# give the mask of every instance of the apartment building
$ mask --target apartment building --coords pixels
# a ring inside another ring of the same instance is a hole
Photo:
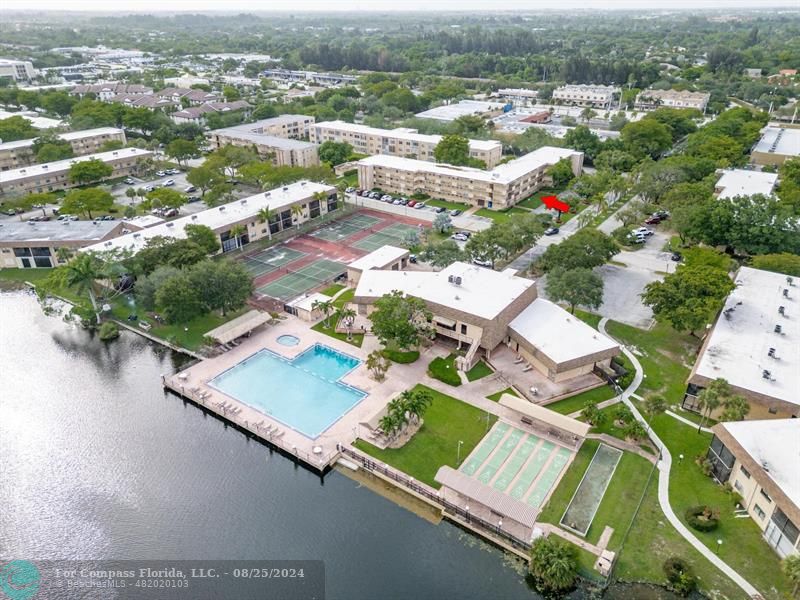
[[[612,86],[596,85],[582,85],[567,85],[560,87],[553,91],[552,96],[552,100],[556,103],[590,107],[608,109],[612,108],[615,96],[619,96],[621,92],[620,88]]]
[[[134,84],[126,84],[114,82],[109,83],[91,84],[83,84],[77,85],[70,90],[69,94],[82,97],[93,93],[99,100],[108,101],[119,95],[129,96],[152,95],[153,89],[144,85]]]
[[[255,149],[262,158],[269,158],[275,166],[294,166],[307,167],[320,164],[316,145],[299,139],[308,135],[309,128],[313,123],[313,117],[302,115],[284,115],[276,118],[209,131],[206,135],[210,148],[215,149],[228,145],[241,146]]]
[[[761,131],[762,136],[751,152],[751,162],[760,165],[769,165],[780,166],[787,160],[800,157],[800,129],[789,127],[782,127],[775,124],[770,124]]]
[[[637,95],[633,104],[637,110],[649,110],[661,107],[675,108],[694,109],[705,112],[710,97],[710,93],[686,91],[666,90],[644,90]]]
[[[105,142],[118,141],[125,144],[126,138],[123,130],[109,127],[62,133],[57,137],[70,143],[74,156],[80,156],[98,152]],[[27,166],[34,164],[36,159],[32,150],[35,139],[27,139],[0,144],[0,172]]]
[[[729,483],[741,499],[742,507],[758,526],[767,544],[782,558],[800,552],[800,434],[800,420],[796,419],[765,420],[719,423],[712,428],[714,436],[706,456],[711,463],[713,476],[722,484]]]
[[[310,129],[310,140],[318,145],[326,141],[345,142],[351,145],[356,153],[371,155],[382,154],[435,162],[434,151],[443,136],[420,134],[416,129],[400,128],[389,130],[340,121],[315,123]],[[502,144],[494,140],[469,140],[469,149],[470,157],[483,161],[489,169],[498,164],[502,157]]]
[[[510,102],[516,107],[521,107],[535,105],[538,94],[538,91],[534,90],[519,88],[501,88],[496,91],[494,95],[506,102]]]
[[[118,221],[56,221],[34,222],[6,221],[0,224],[0,268],[49,268],[58,266],[64,263],[70,253],[87,246],[107,240],[121,234],[124,230],[124,224]],[[61,254],[60,249],[70,251],[66,254]]]
[[[135,174],[144,160],[152,158],[152,152],[135,148],[124,148],[119,150],[88,155],[0,172],[0,196],[19,196],[35,192],[48,192],[72,188],[76,185],[69,178],[70,167],[77,162],[94,159],[102,161],[113,167],[111,178]]]
[[[235,111],[243,111],[248,114],[251,106],[248,102],[241,100],[230,102],[209,102],[204,104],[188,107],[182,110],[176,111],[169,115],[172,120],[177,124],[186,123],[192,123],[200,125],[204,125],[208,116],[213,113],[225,113]]]
[[[510,207],[551,183],[546,173],[549,167],[563,159],[569,160],[576,177],[582,171],[583,153],[568,149],[549,147],[543,147],[521,157],[487,170],[433,163],[388,155],[376,155],[358,161],[359,187],[366,189],[376,188],[384,191],[408,196],[417,192],[425,193],[435,198],[457,202],[465,202],[477,206],[500,210]]]
[[[0,78],[9,78],[15,81],[30,81],[36,77],[37,73],[30,61],[23,61],[10,59],[0,58]]]
[[[207,226],[219,236],[222,252],[234,250],[239,246],[261,239],[337,209],[337,190],[333,186],[307,181],[301,181],[275,189],[167,222],[155,225],[89,246],[86,251],[103,251],[122,249],[136,253],[147,245],[148,241],[158,236],[176,239],[186,239],[185,225],[198,224]],[[268,207],[273,215],[267,223],[260,220],[258,212]],[[236,239],[231,235],[232,228],[239,225],[244,226],[247,232]],[[303,209],[300,215],[293,214],[291,208],[299,204]]]
[[[706,337],[687,383],[687,389],[682,404],[685,409],[700,412],[697,395],[713,380],[720,378],[727,380],[735,394],[743,396],[749,402],[750,410],[747,419],[766,419],[800,417],[800,354],[797,349],[800,336],[800,285],[790,276],[741,266],[736,276],[736,288],[730,293],[716,322]],[[717,418],[723,410],[721,406],[711,416]]]

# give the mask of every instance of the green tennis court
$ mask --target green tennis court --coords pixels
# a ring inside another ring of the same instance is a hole
[[[313,232],[310,235],[326,241],[336,242],[344,239],[358,232],[369,228],[382,220],[380,218],[362,214],[357,214],[341,220]]]
[[[394,223],[364,238],[353,243],[353,247],[370,252],[386,245],[402,246],[406,246],[406,236],[411,232],[419,233],[419,228],[417,227],[400,223]]]
[[[345,272],[347,265],[326,259],[321,259],[296,270],[284,269],[287,274],[258,288],[256,292],[285,302],[299,296],[325,282],[331,280]]]
[[[273,271],[304,256],[306,253],[283,246],[281,247],[270,248],[253,255],[243,257],[242,262],[249,273],[254,277],[256,277]]]

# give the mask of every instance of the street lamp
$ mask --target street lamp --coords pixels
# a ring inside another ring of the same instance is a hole
[[[683,458],[684,460],[684,456],[683,454],[679,454],[679,464],[682,464]]]
[[[458,442],[457,449],[457,466],[461,465],[460,464],[460,456],[461,446],[463,445],[463,441],[459,440]]]
[[[716,554],[719,555],[721,547],[722,543],[723,545],[723,540],[721,539],[717,539],[717,550]]]
[[[502,530],[502,526],[503,522],[501,518],[498,522],[498,528],[497,532],[499,535],[501,528]]]

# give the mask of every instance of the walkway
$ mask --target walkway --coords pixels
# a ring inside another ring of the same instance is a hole
[[[757,589],[736,571],[721,559],[695,536],[691,532],[675,514],[669,502],[669,477],[672,464],[671,453],[651,428],[630,399],[631,395],[637,390],[643,379],[643,369],[636,356],[623,345],[621,345],[622,351],[631,362],[636,370],[634,380],[623,392],[621,396],[622,401],[628,406],[638,421],[648,428],[648,433],[651,440],[661,452],[661,460],[658,464],[659,471],[658,492],[659,503],[662,511],[669,521],[682,537],[715,566],[732,580],[751,597],[761,597]],[[607,318],[602,318],[597,326],[599,330],[610,337],[606,330]]]
[[[580,221],[580,213],[562,225],[558,226],[560,230],[558,234],[551,236],[544,236],[539,239],[537,243],[523,253],[508,265],[508,268],[512,268],[518,270],[527,270],[534,261],[543,254],[549,246],[560,242],[572,235],[580,229],[579,223]],[[583,211],[590,210],[594,210],[594,206],[590,206]]]

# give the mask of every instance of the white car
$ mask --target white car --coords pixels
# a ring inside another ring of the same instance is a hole
[[[175,181],[173,179],[169,179],[165,181],[164,180],[163,185],[165,187],[167,187],[175,185]]]
[[[476,258],[472,260],[473,264],[483,267],[492,268],[492,264],[491,261]]]
[[[648,236],[653,235],[653,231],[652,231],[645,227],[640,227],[638,228],[633,230],[632,233],[634,235],[640,236],[638,235]]]
[[[156,174],[159,177],[164,177],[167,173],[164,171],[157,171]]]

